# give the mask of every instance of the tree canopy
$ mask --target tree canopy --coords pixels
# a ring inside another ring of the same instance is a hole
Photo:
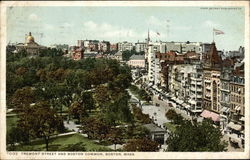
[[[180,151],[185,152],[200,151],[206,151],[213,152],[226,151],[227,144],[226,142],[221,140],[222,136],[222,135],[219,128],[214,127],[211,121],[205,119],[202,123],[201,123],[194,121],[185,120],[180,124],[182,125],[177,126],[175,132],[170,133],[169,138],[168,136],[167,142],[168,146],[167,151]]]

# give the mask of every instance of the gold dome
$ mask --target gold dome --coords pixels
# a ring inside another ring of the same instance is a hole
[[[31,34],[31,32],[29,32],[29,34],[26,38],[26,43],[31,43],[35,42],[34,39],[34,38]]]

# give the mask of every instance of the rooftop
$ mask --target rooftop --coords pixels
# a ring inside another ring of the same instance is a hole
[[[159,127],[154,124],[151,123],[149,124],[142,125],[145,127],[151,132],[166,132],[166,130]]]
[[[122,56],[122,52],[120,51],[119,51],[113,55],[117,56]]]
[[[145,59],[144,55],[132,55],[130,58],[130,60],[144,60]]]

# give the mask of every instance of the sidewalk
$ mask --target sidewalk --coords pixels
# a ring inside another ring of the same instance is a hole
[[[164,106],[166,109],[166,113],[169,109],[173,109],[177,112],[176,113],[180,114],[186,119],[192,120],[192,116],[185,114],[187,113],[183,110],[178,109],[180,108],[176,108],[176,104],[170,101],[165,99],[161,100],[158,99],[158,96],[153,96],[153,100],[155,104],[156,103],[160,104],[160,106]],[[169,103],[170,103],[174,106],[173,107],[169,107],[168,104]]]

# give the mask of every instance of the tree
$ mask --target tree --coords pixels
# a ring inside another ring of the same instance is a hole
[[[172,120],[170,121],[174,120],[177,115],[176,111],[172,109],[169,109],[166,113],[165,115],[167,119]]]
[[[139,138],[148,137],[150,135],[150,131],[145,127],[143,126],[139,126],[134,129],[134,133],[133,137],[135,138]]]
[[[92,92],[84,92],[82,95],[82,99],[85,105],[86,109],[90,110],[89,111],[89,112],[93,109],[94,109],[95,106]]]
[[[148,102],[152,99],[151,98],[148,94],[144,89],[140,89],[138,92],[139,97],[144,100]]]
[[[80,101],[76,101],[72,103],[69,108],[69,114],[73,115],[74,117],[78,119],[78,123],[80,123],[81,118],[85,115],[86,115],[86,109],[83,103],[79,102]]]
[[[192,121],[184,120],[182,124],[176,128],[175,132],[171,133],[170,134],[167,140],[167,142],[168,146],[167,151],[186,151],[184,152],[191,151],[206,151],[213,152],[226,151],[227,144],[226,142],[221,140],[223,135],[221,133],[219,128],[215,128],[212,124],[211,121],[205,120],[201,123],[195,122],[197,121]]]
[[[58,132],[62,127],[61,125],[63,125],[62,120],[56,113],[56,111],[50,108],[47,102],[37,102],[32,108],[32,113],[31,113],[28,115],[22,115],[29,118],[25,121],[27,121],[27,123],[32,124],[30,127],[30,133],[35,137],[43,138],[46,145],[46,151],[50,150],[49,149],[49,141],[51,136],[57,134]]]
[[[95,138],[101,141],[106,138],[107,135],[110,129],[110,125],[109,125],[100,117],[84,117],[81,123],[81,128],[82,132],[88,135],[88,138],[92,139]]]
[[[107,133],[107,137],[108,141],[113,142],[111,143],[115,145],[114,148],[116,151],[116,145],[118,144],[122,144],[123,142],[123,133],[124,133],[123,129],[119,128],[112,128],[111,130],[110,128],[108,135]]]
[[[110,96],[109,92],[108,87],[101,85],[100,85],[96,87],[94,94],[94,99],[97,105],[98,106],[104,111],[105,111],[108,103],[110,103]]]
[[[29,138],[26,132],[25,132],[18,127],[14,127],[12,128],[8,131],[7,132],[7,144],[11,145],[9,147],[8,145],[8,150],[14,150],[15,148],[15,144],[18,143],[26,143],[30,140],[27,138]]]
[[[18,112],[21,112],[25,110],[25,107],[30,105],[30,104],[35,102],[36,98],[34,91],[31,87],[24,87],[24,88],[16,90],[16,91],[12,97],[11,104],[16,108],[14,109]]]
[[[145,124],[151,123],[152,121],[149,116],[150,115],[142,113],[141,109],[135,106],[132,107],[134,115],[139,122]]]
[[[127,51],[129,50],[125,51],[124,51],[122,55],[123,59],[123,60],[128,61],[131,56],[134,55],[143,55],[144,53],[144,51],[140,52],[136,52],[135,50]]]
[[[107,105],[107,112],[104,113],[105,118],[108,123],[115,126],[117,123],[122,122],[131,122],[132,118],[132,116],[129,105],[128,104],[128,100],[130,99],[130,95],[124,90],[122,92],[110,91],[111,93],[111,99],[109,105]]]
[[[151,152],[159,150],[159,145],[158,143],[147,138],[142,138],[138,139],[132,139],[127,142],[124,147],[124,150],[127,151],[146,151],[150,152],[151,150]]]

